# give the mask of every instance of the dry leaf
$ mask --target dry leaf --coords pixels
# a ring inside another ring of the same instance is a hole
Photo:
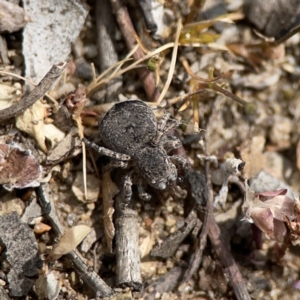
[[[68,230],[62,237],[59,242],[55,245],[53,249],[50,253],[48,257],[48,260],[56,260],[60,258],[62,256],[70,252],[76,248],[88,234],[91,230],[92,229],[88,226],[84,225],[78,225]]]
[[[45,138],[46,138],[50,141],[51,145],[51,150],[59,144],[59,142],[63,141],[65,137],[65,133],[60,130],[53,124],[45,124],[44,126],[44,130]]]
[[[110,176],[110,172],[104,172],[103,175],[102,189],[103,199],[103,218],[105,233],[106,241],[108,245],[109,250],[112,252],[112,241],[114,237],[115,233],[115,228],[113,223],[113,219],[114,207],[113,209],[114,199],[113,201],[114,196],[118,194],[119,190],[116,184],[112,181]]]
[[[85,200],[84,191],[83,180],[83,176],[81,171],[80,171],[76,173],[76,177],[73,183],[72,188],[73,193],[74,193],[78,200],[85,202],[96,202],[99,196],[100,190],[100,186],[101,184],[100,179],[95,176],[91,174],[87,174],[87,197]]]
[[[40,148],[46,153],[47,153],[47,148],[45,144],[44,122],[45,110],[45,105],[41,102],[43,101],[36,101],[32,106],[25,110],[23,114],[19,116],[16,117],[16,124],[17,128],[27,133],[34,138],[35,138]]]
[[[20,189],[28,187],[36,187],[40,185],[40,179],[42,170],[38,162],[32,154],[28,151],[21,150],[17,144],[12,145],[0,144],[0,182],[6,189],[11,190],[14,188],[18,188]]]
[[[16,101],[21,95],[21,93],[16,86],[8,85],[9,84],[0,83],[0,108],[1,110],[6,108],[13,104],[13,101]]]
[[[139,247],[139,251],[141,259],[142,259],[147,256],[148,256],[153,247],[155,243],[155,241],[153,231],[149,231],[142,228],[141,227],[139,231],[140,240]]]
[[[79,138],[77,132],[78,132],[77,128],[73,127],[68,133],[62,141],[53,149],[48,153],[46,164],[53,165],[57,164],[71,156],[75,156],[80,150],[81,153],[81,148],[82,148],[80,139]]]
[[[242,160],[246,163],[244,168],[243,171],[243,175],[248,179],[254,177],[263,167],[265,163],[265,159],[263,154],[263,150],[265,145],[265,138],[262,136],[257,136],[245,141],[240,147],[240,153]]]
[[[256,194],[251,190],[246,180],[246,192],[245,201],[242,207],[245,216],[244,220],[245,219],[254,224],[268,237],[279,242],[284,242],[285,238],[286,238],[288,233],[285,224],[287,218],[290,220],[295,220],[296,216],[295,207],[295,200],[287,196],[286,197],[287,189],[282,189],[275,191],[269,191]]]

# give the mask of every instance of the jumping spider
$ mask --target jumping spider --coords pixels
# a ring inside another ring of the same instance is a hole
[[[170,113],[166,111],[161,119],[158,123],[152,110],[147,104],[140,100],[129,100],[115,104],[106,114],[99,125],[101,139],[105,147],[100,147],[84,138],[83,140],[87,145],[96,149],[100,154],[105,155],[113,159],[111,162],[111,166],[126,168],[132,165],[134,169],[126,176],[125,185],[129,186],[128,197],[131,196],[131,177],[132,173],[137,173],[140,178],[138,181],[138,189],[139,195],[142,199],[149,200],[150,196],[144,192],[141,178],[145,179],[148,184],[157,189],[163,190],[169,187],[176,190],[176,183],[178,179],[178,174],[175,164],[185,168],[188,164],[181,156],[168,156],[167,152],[181,146],[181,142],[176,138],[165,135],[170,129],[176,127],[179,123],[175,120],[170,118]]]

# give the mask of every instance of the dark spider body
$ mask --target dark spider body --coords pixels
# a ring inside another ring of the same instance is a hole
[[[150,143],[152,139],[156,136],[157,126],[156,118],[151,108],[143,102],[139,100],[130,100],[115,104],[106,114],[102,120],[99,127],[101,138],[106,146],[110,149],[120,153],[123,153],[134,157],[136,153],[136,150]]]
[[[177,125],[176,121],[170,119],[170,115],[167,111],[158,123],[152,110],[147,104],[140,100],[128,100],[114,105],[106,114],[99,125],[100,135],[105,147],[100,147],[92,143],[85,139],[86,144],[96,148],[101,154],[109,156],[115,160],[114,166],[128,167],[128,160],[131,160],[135,170],[153,187],[162,190],[169,186],[174,186],[177,179],[177,169],[171,160],[184,160],[174,156],[168,156],[166,149],[170,150],[178,147],[182,145],[178,139],[166,136],[167,131]]]

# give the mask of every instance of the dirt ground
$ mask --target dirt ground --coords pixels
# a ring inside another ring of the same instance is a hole
[[[0,0],[0,73],[0,299],[199,299],[300,299],[300,261],[299,257],[300,215],[299,191],[300,169],[300,95],[299,91],[300,59],[300,1],[260,1],[236,0],[178,1],[126,1],[110,0],[49,2],[31,1],[24,3]],[[126,114],[123,101],[139,99],[145,103],[129,104]],[[103,147],[97,152],[90,142]],[[119,110],[111,121],[113,109]],[[103,129],[105,120],[110,127]],[[153,154],[146,157],[146,149]]]

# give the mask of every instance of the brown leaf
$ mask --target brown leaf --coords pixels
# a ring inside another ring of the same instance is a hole
[[[28,151],[21,150],[18,145],[13,145],[0,144],[0,182],[6,189],[11,190],[14,188],[18,188],[20,189],[28,187],[35,187],[39,186],[40,182],[41,172],[41,168],[39,164],[33,155]]]

